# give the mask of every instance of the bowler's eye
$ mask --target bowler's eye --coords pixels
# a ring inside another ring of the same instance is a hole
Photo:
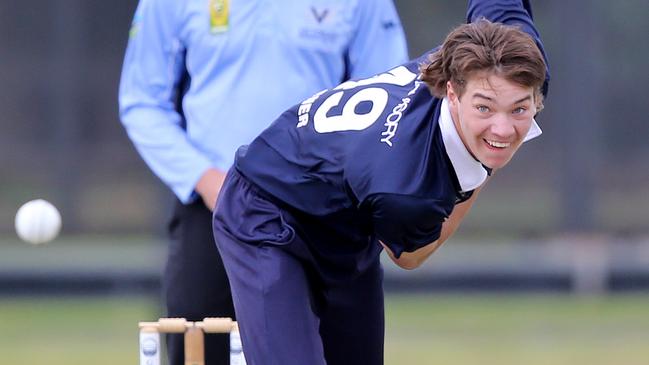
[[[526,110],[526,108],[521,107],[517,107],[519,108],[514,109],[512,113],[515,114],[523,114]]]
[[[475,108],[481,113],[486,113],[490,111],[490,110],[487,106],[481,105],[479,105]]]

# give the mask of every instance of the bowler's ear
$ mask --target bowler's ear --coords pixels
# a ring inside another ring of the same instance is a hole
[[[544,99],[543,94],[539,91],[534,93],[534,103],[536,108],[535,115],[536,115],[542,111],[544,107]]]
[[[457,107],[458,97],[455,91],[451,82],[452,81],[447,81],[446,90],[446,96],[448,100],[452,107]]]

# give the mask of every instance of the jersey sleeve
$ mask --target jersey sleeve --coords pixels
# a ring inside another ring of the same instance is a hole
[[[430,199],[424,199],[412,196],[395,194],[375,194],[370,196],[364,201],[362,209],[367,209],[370,213],[375,233],[382,242],[387,245],[397,258],[404,252],[412,252],[439,239],[443,223],[449,214],[440,202]]]
[[[350,42],[347,53],[348,78],[353,79],[368,77],[408,61],[407,45],[404,31],[394,4],[392,0],[359,0],[355,12],[355,25],[356,31]]]
[[[542,89],[543,94],[547,96],[548,85],[550,78],[547,56],[538,31],[534,25],[530,0],[470,0],[467,12],[467,22],[472,22],[480,18],[485,18],[493,22],[497,22],[509,25],[514,25],[519,27],[533,38],[543,55],[546,65],[546,79]]]
[[[130,33],[121,75],[119,91],[119,104],[120,118],[127,133],[140,155],[155,174],[167,185],[171,188],[181,201],[186,202],[191,199],[195,184],[203,173],[210,165],[210,161],[191,145],[182,126],[182,117],[176,110],[176,98],[179,80],[184,71],[183,55],[184,49],[178,35],[183,1],[167,0],[141,0],[135,14]]]

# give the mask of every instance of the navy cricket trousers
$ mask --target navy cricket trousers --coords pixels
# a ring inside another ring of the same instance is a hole
[[[296,233],[295,222],[289,212],[278,207],[233,168],[229,173],[219,197],[214,217],[214,233],[230,282],[235,309],[240,327],[244,352],[248,365],[383,365],[384,332],[383,273],[379,259],[361,275],[334,283],[324,281],[306,242]]]

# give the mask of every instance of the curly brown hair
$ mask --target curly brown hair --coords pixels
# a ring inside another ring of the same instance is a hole
[[[433,95],[441,98],[446,96],[447,81],[451,82],[455,90],[461,98],[465,90],[467,80],[476,74],[482,72],[491,72],[521,86],[534,88],[535,101],[539,112],[543,106],[543,95],[541,91],[546,75],[546,67],[543,56],[532,38],[526,33],[514,26],[491,22],[485,19],[481,19],[475,22],[461,25],[449,33],[441,47],[428,57],[429,63],[420,64],[422,79],[426,84]]]

